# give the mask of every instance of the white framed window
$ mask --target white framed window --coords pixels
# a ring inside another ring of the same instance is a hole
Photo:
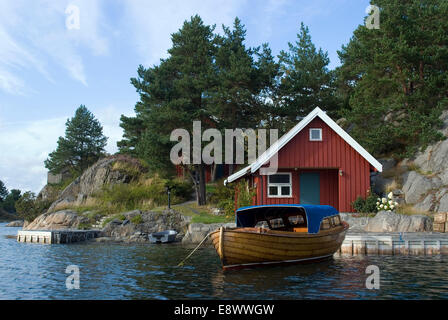
[[[322,141],[322,129],[320,128],[310,128],[309,133],[309,137],[310,141]]]
[[[278,174],[268,175],[268,197],[292,197],[292,177],[291,173],[276,173]]]

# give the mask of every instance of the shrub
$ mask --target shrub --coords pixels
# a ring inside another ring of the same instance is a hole
[[[249,187],[248,181],[240,181],[239,183],[231,185],[224,186],[223,183],[219,184],[214,188],[213,193],[210,197],[210,202],[216,204],[216,206],[224,210],[226,215],[233,215],[235,208],[235,191],[237,187],[238,189],[237,208],[251,205],[253,198],[255,194],[254,190]]]
[[[135,225],[141,224],[143,223],[143,219],[141,215],[137,215],[133,217],[129,220],[134,224],[137,224]]]
[[[32,192],[28,191],[29,192],[25,192],[15,204],[16,211],[18,215],[26,221],[31,222],[38,216],[43,213],[48,209],[51,204],[51,201],[40,201],[36,199],[36,195]]]
[[[372,213],[377,212],[377,195],[369,193],[365,200],[362,196],[358,196],[356,200],[352,203],[352,205],[356,212],[361,213]]]
[[[393,194],[391,191],[387,196],[387,198],[377,198],[376,207],[378,211],[385,211],[389,212],[394,211],[397,209],[398,209],[399,204],[393,200]]]

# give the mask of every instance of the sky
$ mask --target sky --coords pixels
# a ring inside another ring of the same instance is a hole
[[[295,42],[301,21],[309,27],[312,40],[316,46],[328,52],[331,70],[339,65],[337,51],[350,40],[353,32],[365,19],[368,0],[171,0],[164,1],[133,0],[0,0],[0,180],[4,182],[9,190],[16,189],[38,193],[46,183],[47,171],[43,164],[49,153],[56,149],[58,136],[64,136],[66,120],[74,115],[75,110],[83,103],[99,119],[108,138],[107,153],[117,152],[116,142],[121,139],[122,131],[119,125],[120,115],[134,115],[134,106],[139,97],[129,79],[136,76],[138,65],[150,66],[158,64],[161,58],[167,58],[167,50],[171,45],[170,35],[175,32],[194,14],[199,14],[206,24],[216,24],[215,32],[222,33],[222,25],[231,26],[235,17],[239,17],[247,30],[246,45],[254,47],[267,42],[275,55],[288,48],[288,42]]]

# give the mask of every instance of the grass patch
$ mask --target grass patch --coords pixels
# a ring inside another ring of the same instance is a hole
[[[143,219],[141,215],[137,215],[133,217],[129,220],[134,224],[137,224],[135,225],[141,224],[143,223]]]
[[[412,205],[408,204],[400,204],[396,210],[396,213],[406,215],[422,215],[431,216],[430,213],[425,211],[419,210],[413,207]]]
[[[198,206],[195,202],[187,205],[173,205],[171,208],[185,216],[188,216],[192,218],[191,222],[194,223],[212,224],[213,223],[226,223],[235,221],[234,215],[215,215],[211,213],[212,207],[206,205],[204,206]],[[163,212],[167,207],[157,207],[151,211],[158,212]]]

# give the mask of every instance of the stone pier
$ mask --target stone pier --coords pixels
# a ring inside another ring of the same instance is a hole
[[[63,244],[84,241],[95,238],[99,237],[101,230],[58,230],[28,231],[22,230],[18,232],[17,237],[17,241],[20,242],[38,243],[45,244]]]
[[[448,234],[444,233],[430,232],[427,233],[414,232],[410,233],[348,233],[338,253],[344,255],[429,255],[448,254]]]

